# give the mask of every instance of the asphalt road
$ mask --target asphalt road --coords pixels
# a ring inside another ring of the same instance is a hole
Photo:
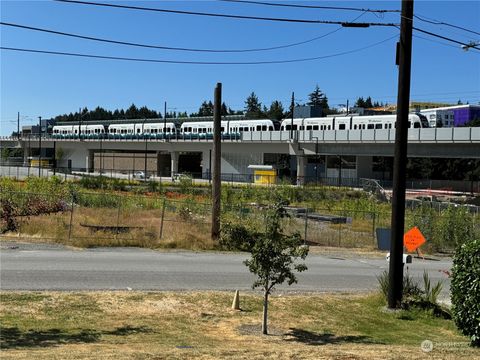
[[[251,289],[253,277],[242,262],[247,258],[247,254],[200,252],[159,252],[148,250],[127,248],[75,250],[66,249],[59,246],[19,245],[3,245],[0,255],[0,286],[2,290],[206,290],[228,290],[235,289],[246,290]],[[350,292],[372,290],[378,287],[376,276],[388,268],[388,263],[383,259],[362,258],[353,256],[345,257],[332,257],[312,254],[307,257],[308,270],[298,276],[299,282],[291,286],[282,286],[278,289],[297,291]],[[428,271],[432,280],[444,280],[443,298],[448,296],[449,281],[442,271],[451,269],[451,259],[436,261],[415,259],[408,266],[410,275],[420,278],[424,269]]]

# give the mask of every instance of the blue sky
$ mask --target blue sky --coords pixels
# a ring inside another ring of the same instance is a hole
[[[317,84],[327,94],[331,107],[349,101],[351,105],[358,96],[371,96],[375,100],[392,103],[396,101],[397,83],[397,68],[395,64],[395,38],[378,45],[352,54],[312,61],[283,64],[257,65],[191,65],[143,63],[90,59],[1,51],[1,92],[0,135],[7,135],[16,129],[17,112],[21,113],[21,126],[35,122],[38,116],[45,118],[76,111],[81,107],[127,108],[133,103],[163,112],[163,103],[167,100],[169,110],[195,112],[203,100],[212,100],[214,87],[217,82],[223,83],[223,99],[232,109],[242,109],[247,96],[253,90],[267,107],[274,100],[280,100],[287,107],[292,90],[301,103]],[[338,25],[279,23],[157,13],[69,4],[50,1],[1,1],[1,21],[109,39],[167,46],[221,49],[259,48],[289,44],[317,37],[336,29]],[[230,54],[211,54],[168,51],[99,43],[1,26],[1,46],[125,57],[196,61],[253,61],[295,59],[328,55],[366,47],[394,36],[400,32],[394,27],[345,28],[321,39],[302,45],[274,51]],[[453,102],[459,99],[473,103],[480,102],[480,51],[462,51],[459,46],[417,32],[413,47],[411,100]],[[116,1],[117,4],[184,10],[273,17],[350,21],[359,16],[358,12],[281,8],[213,1]],[[480,1],[422,1],[416,0],[415,14],[465,27],[480,33]],[[480,41],[480,36],[443,25],[434,25],[415,19],[414,26],[461,41]],[[291,1],[287,3],[390,9],[400,9],[400,1],[351,2],[329,1]],[[393,13],[380,17],[365,12],[357,21],[400,23],[399,14]]]

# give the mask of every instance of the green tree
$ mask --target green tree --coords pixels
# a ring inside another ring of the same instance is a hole
[[[249,269],[257,278],[252,286],[254,288],[261,287],[264,293],[263,306],[262,334],[267,334],[268,304],[268,298],[274,287],[287,281],[288,285],[296,283],[297,279],[294,271],[301,272],[307,269],[306,264],[294,262],[299,258],[304,260],[308,253],[308,248],[302,245],[299,234],[289,235],[284,234],[282,230],[281,220],[286,214],[283,202],[277,202],[266,212],[266,228],[265,233],[260,233],[254,243],[251,249],[251,258],[244,262]]]
[[[329,108],[328,99],[325,93],[322,92],[317,84],[313,92],[308,95],[309,97],[309,102],[307,102],[307,105],[314,106],[321,106],[324,111],[328,111]]]
[[[246,117],[251,119],[255,119],[264,118],[265,116],[264,112],[262,110],[262,105],[257,96],[253,91],[248,97],[245,102],[245,107]]]
[[[213,116],[213,112],[214,106],[212,102],[210,101],[204,101],[201,105],[198,111],[197,116]]]
[[[267,112],[267,115],[269,119],[276,120],[282,120],[284,117],[284,109],[282,103],[276,100],[271,103],[270,107]]]
[[[140,116],[138,108],[132,103],[132,105],[125,111],[125,115],[127,119],[136,119],[140,118]]]

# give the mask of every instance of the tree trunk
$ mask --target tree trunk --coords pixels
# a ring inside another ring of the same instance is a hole
[[[268,307],[268,295],[269,295],[267,290],[265,290],[264,294],[263,313],[262,332],[265,336],[266,335],[268,334],[267,327]]]

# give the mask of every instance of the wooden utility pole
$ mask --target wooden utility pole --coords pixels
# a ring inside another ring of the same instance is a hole
[[[38,176],[41,177],[41,165],[42,159],[41,155],[42,149],[42,142],[41,144],[42,138],[42,129],[41,120],[41,116],[39,116],[39,152],[38,165]]]
[[[405,218],[406,165],[407,157],[409,104],[411,72],[412,38],[414,0],[402,0],[400,38],[400,42],[397,48],[398,53],[397,55],[399,68],[398,83],[397,112],[393,178],[392,212],[391,223],[391,242],[390,253],[389,276],[388,307],[392,309],[398,308],[401,304],[403,285],[403,241]]]
[[[17,112],[17,139],[20,139],[20,128],[19,123],[20,125],[20,114],[21,113]]]
[[[291,105],[291,118],[290,135],[290,139],[293,140],[293,135],[294,117],[294,92],[292,92]]]
[[[217,241],[220,236],[220,217],[221,205],[220,201],[221,197],[221,126],[221,100],[222,84],[217,82],[214,93],[214,124],[213,128],[214,132],[213,139],[213,166],[212,189],[212,219],[211,236],[212,240]]]

